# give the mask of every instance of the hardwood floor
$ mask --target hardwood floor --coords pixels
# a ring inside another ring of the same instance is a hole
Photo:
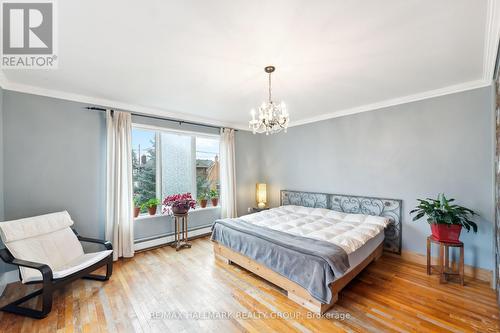
[[[206,237],[193,241],[193,248],[177,252],[169,246],[137,254],[134,258],[116,263],[111,280],[104,283],[95,281],[79,280],[56,294],[52,313],[44,320],[35,320],[0,312],[0,332],[188,332],[215,331],[219,333],[238,331],[263,332],[273,331],[286,332],[476,332],[500,332],[499,314],[494,293],[485,282],[466,279],[464,288],[457,284],[439,285],[437,275],[427,276],[425,267],[387,256],[370,265],[341,292],[340,301],[322,318],[308,318],[308,312],[291,301],[276,287],[237,266],[222,264],[214,260],[210,241]],[[10,284],[1,300],[3,304],[27,289],[19,284]]]

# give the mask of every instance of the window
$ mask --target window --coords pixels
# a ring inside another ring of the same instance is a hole
[[[133,186],[134,198],[141,203],[143,203],[152,198],[157,197],[156,180],[156,133],[153,131],[137,128],[133,128],[132,133],[132,154],[133,176]]]
[[[219,160],[219,138],[196,137],[196,192],[198,197],[205,196],[205,197],[209,194],[210,190],[216,190],[219,194],[220,186],[220,182],[219,171],[220,167]],[[209,205],[212,205],[209,200]]]
[[[195,197],[208,196],[211,189],[219,192],[219,140],[218,136],[154,129],[139,125],[134,125],[132,132],[132,147],[134,196],[141,204],[152,198],[160,199],[172,194],[189,192]]]

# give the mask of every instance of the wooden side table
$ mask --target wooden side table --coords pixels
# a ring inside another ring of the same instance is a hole
[[[175,236],[174,242],[171,246],[176,248],[176,252],[183,248],[191,248],[191,243],[188,242],[188,213],[183,214],[174,214]]]
[[[440,241],[436,239],[432,236],[427,236],[427,275],[431,275],[433,269],[437,271],[440,275],[440,283],[444,283],[448,281],[448,276],[458,276],[460,280],[461,285],[464,286],[464,246],[463,242],[453,243]],[[449,247],[456,247],[460,248],[460,255],[459,262],[458,271],[453,270],[453,268],[449,259]],[[431,247],[432,243],[439,245],[438,266],[431,265]]]

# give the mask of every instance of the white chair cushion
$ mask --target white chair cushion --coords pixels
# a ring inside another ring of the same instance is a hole
[[[109,251],[85,254],[81,244],[70,227],[73,223],[68,213],[62,212],[0,223],[0,235],[4,243],[7,248],[15,258],[40,263],[46,264],[52,269],[54,278],[58,278],[63,277],[89,266],[107,256],[111,252]],[[20,268],[23,283],[34,281],[42,280],[41,273],[34,269],[23,267]]]
[[[106,250],[104,251],[84,254],[76,258],[72,261],[60,267],[53,268],[53,278],[58,279],[63,278],[77,272],[90,266],[96,263],[105,258],[112,253],[112,250]],[[40,272],[37,277],[35,276],[30,276],[26,281],[23,277],[23,283],[35,281],[38,281],[42,279]]]
[[[27,218],[4,222],[0,223],[0,236],[5,244],[6,243],[51,233],[55,231],[67,228],[72,226],[73,222],[68,212],[63,210],[62,212],[53,213],[44,215]]]

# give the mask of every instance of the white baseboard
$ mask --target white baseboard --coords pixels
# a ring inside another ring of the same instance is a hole
[[[174,241],[174,235],[165,236],[152,239],[136,240],[134,247],[134,251],[138,251],[158,246],[163,245],[170,243]],[[211,233],[211,226],[207,226],[209,227],[205,227],[189,231],[189,238],[194,237],[202,235]]]

